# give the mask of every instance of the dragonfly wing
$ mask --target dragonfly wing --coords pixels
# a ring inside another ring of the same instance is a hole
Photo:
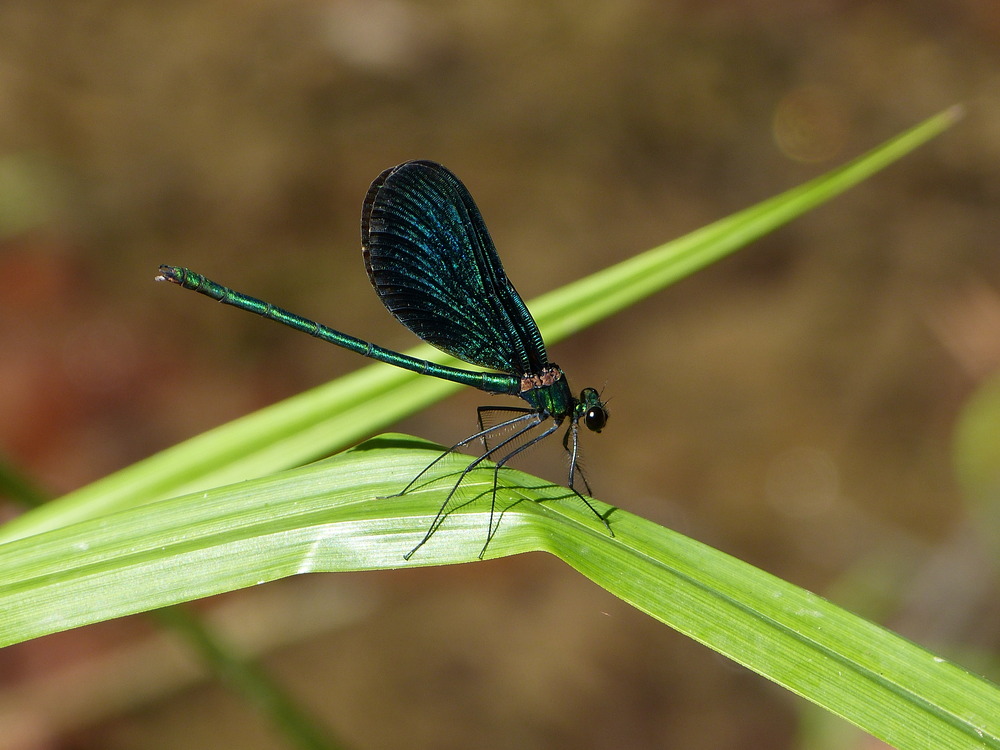
[[[548,359],[538,327],[517,291],[507,278],[479,210],[463,183],[442,165],[427,161],[413,161],[385,170],[372,184],[364,202],[362,220],[362,246],[366,268],[373,287],[389,311],[420,338],[467,362],[514,374],[539,373]]]

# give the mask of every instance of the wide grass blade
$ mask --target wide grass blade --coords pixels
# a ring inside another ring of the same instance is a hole
[[[492,473],[484,469],[462,486],[467,505],[450,514],[434,537],[408,563],[402,556],[419,541],[438,509],[442,492],[468,459],[453,454],[435,466],[427,484],[401,497],[388,498],[439,453],[437,447],[395,434],[376,439],[331,459],[270,477],[158,502],[0,546],[0,568],[6,572],[0,590],[0,645],[98,621],[307,572],[362,570],[475,561],[482,547],[488,522]],[[610,510],[613,538],[568,490],[508,469],[500,496],[505,504],[500,530],[487,549],[487,558],[541,550],[558,556],[599,585],[648,614],[848,720],[897,748],[1000,748],[1000,690],[943,659],[812,594],[709,547],[626,512],[597,503],[599,511]]]

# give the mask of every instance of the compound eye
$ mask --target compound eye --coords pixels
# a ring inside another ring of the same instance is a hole
[[[599,433],[606,425],[608,417],[606,410],[601,407],[592,407],[585,412],[584,421],[587,428],[592,431]]]

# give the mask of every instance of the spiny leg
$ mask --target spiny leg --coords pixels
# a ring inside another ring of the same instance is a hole
[[[545,439],[559,428],[561,421],[555,421],[551,426],[522,445],[516,447],[496,462],[494,466],[492,496],[494,501],[491,505],[490,522],[487,539],[479,555],[481,560],[494,535],[498,531],[502,516],[497,521],[495,529],[493,523],[496,495],[498,487],[498,479],[500,470],[512,459],[519,454]],[[497,446],[498,448],[525,434],[531,427],[520,431],[509,439]]]
[[[525,409],[521,415],[501,423],[468,438],[457,445],[463,445],[475,439],[483,437],[490,432],[507,428],[525,420],[535,420],[530,424],[517,430],[511,435],[472,461],[462,472],[449,493],[424,537],[410,552],[404,555],[404,559],[408,560],[419,548],[429,540],[450,513],[447,509],[452,499],[467,475],[485,460],[503,448],[540,424],[542,418],[538,411]],[[491,528],[495,500],[496,486],[495,481],[491,503],[491,511],[490,522]],[[431,465],[442,458],[438,457]]]
[[[584,484],[588,494],[590,494],[590,487],[578,463],[579,451],[577,422],[573,420],[564,437],[563,443],[571,459],[568,482],[568,487],[591,511],[598,520],[604,525],[611,537],[615,535],[608,522],[597,510],[589,500],[574,487],[575,474],[579,475]],[[519,454],[547,438],[561,426],[562,420],[554,422],[551,426],[522,445],[516,447],[497,461],[494,466],[490,526],[486,542],[480,553],[481,559],[498,529],[502,519],[498,519],[494,528],[493,519],[499,473],[502,468]],[[493,451],[521,437],[535,426],[531,426],[520,431],[494,448]],[[569,448],[569,439],[572,434],[573,446]]]
[[[536,410],[532,409],[515,407],[494,408],[495,411],[506,411],[520,415],[484,429],[480,417],[480,431],[456,443],[444,451],[436,458],[419,472],[402,490],[386,497],[398,497],[407,493],[422,476],[444,458],[457,450],[479,439],[484,439],[487,434],[516,424],[521,421],[528,415],[536,414]]]
[[[574,484],[576,475],[582,480],[588,496],[592,494],[589,485],[583,472],[582,467],[578,466],[579,450],[578,421],[573,419],[564,436],[563,445],[570,457],[570,466],[568,476],[568,486],[603,524],[611,536],[615,536],[606,518],[602,516],[587,498],[576,489]],[[568,444],[572,437],[572,447]]]
[[[585,489],[588,495],[592,493],[582,467],[578,464],[579,450],[579,425],[577,419],[573,419],[570,424],[563,438],[563,446],[570,458],[567,486],[575,491],[575,477],[577,472],[584,484]],[[569,442],[572,436],[572,447],[570,447]]]
[[[502,429],[517,421],[517,418],[504,419],[495,423],[489,424],[484,420],[485,415],[490,414],[515,414],[522,415],[528,413],[537,413],[538,409],[521,407],[501,406],[494,406],[481,406],[477,408],[477,421],[481,431],[478,436],[482,438],[484,443],[484,449],[488,451],[489,447],[486,439],[491,433]]]

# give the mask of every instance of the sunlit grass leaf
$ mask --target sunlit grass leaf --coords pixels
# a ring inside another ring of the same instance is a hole
[[[0,527],[1,542],[152,500],[265,475],[331,454],[383,429],[453,392],[459,386],[377,363],[200,435],[96,482]],[[547,343],[552,344],[631,305],[727,255],[858,184],[948,128],[961,114],[957,106],[934,116],[858,158],[811,181],[684,236],[544,295],[529,304]],[[412,356],[455,365],[456,361],[426,344],[407,351]],[[164,295],[178,290],[162,288]]]
[[[0,644],[307,572],[351,571],[468,562],[478,559],[489,524],[491,472],[485,468],[462,487],[468,503],[448,516],[438,532],[407,562],[403,557],[422,537],[441,504],[440,485],[450,486],[468,458],[453,454],[434,467],[425,486],[400,497],[388,497],[439,454],[439,448],[405,436],[389,434],[336,457],[282,474],[167,500],[0,546],[0,568],[10,572],[0,589]],[[626,602],[901,748],[1000,748],[1000,690],[939,657],[814,595],[714,549],[624,511],[596,503],[615,529],[613,538],[567,489],[506,469],[500,499],[504,518],[485,555],[490,558],[541,550],[553,554]]]
[[[491,472],[477,472],[459,490],[469,502],[455,511],[408,563],[403,557],[422,538],[467,458],[454,454],[434,466],[426,483],[402,496],[391,497],[438,454],[417,439],[386,435],[328,460],[288,470],[352,443],[452,391],[453,385],[377,364],[193,439],[23,516],[0,531],[0,644],[14,643],[45,634],[307,572],[361,570],[476,561],[484,545],[490,518]],[[487,558],[541,550],[557,556],[604,588],[643,611],[900,748],[1000,748],[1000,690],[880,627],[727,555],[621,510],[594,503],[609,516],[614,538],[567,489],[506,469],[499,498],[504,505],[499,531],[486,550]],[[958,114],[950,109],[848,164],[802,186],[540,298],[530,305],[550,343],[648,296],[851,187],[947,128]],[[449,361],[426,346],[409,352],[421,358]]]

